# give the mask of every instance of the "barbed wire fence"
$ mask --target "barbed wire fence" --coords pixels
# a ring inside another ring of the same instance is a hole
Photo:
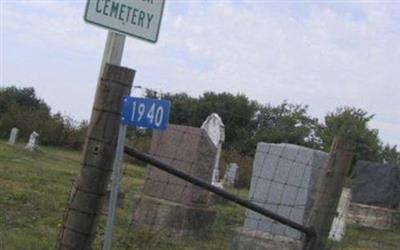
[[[172,125],[169,132],[154,132],[152,146],[147,156],[138,150],[130,151],[130,155],[147,163],[145,174],[143,167],[132,167],[141,169],[143,178],[139,189],[131,199],[131,210],[127,227],[122,236],[116,241],[122,249],[277,249],[283,247],[290,249],[303,249],[307,234],[302,231],[265,216],[240,204],[235,203],[235,199],[245,200],[278,216],[303,226],[312,236],[312,212],[318,214],[327,207],[313,208],[316,199],[332,194],[325,188],[317,185],[323,173],[330,175],[329,170],[325,169],[328,165],[329,154],[316,150],[289,144],[279,144],[259,143],[254,160],[250,189],[238,189],[231,185],[225,184],[223,189],[233,195],[232,200],[210,191],[204,187],[198,188],[189,180],[176,177],[159,169],[152,160],[157,160],[180,172],[184,173],[210,184],[210,175],[212,168],[213,150],[208,148],[207,137],[194,128]],[[346,249],[356,245],[362,249],[397,249],[399,244],[372,236],[376,229],[354,222],[354,202],[351,203],[351,182],[347,177],[348,173],[342,171],[343,181],[335,190],[340,193],[333,200],[339,206],[330,208],[324,213],[329,215],[329,228],[320,227],[321,231],[316,233],[328,238],[323,240],[325,246],[335,249]],[[388,231],[379,231],[383,236],[396,237],[397,231],[394,227]],[[351,158],[346,158],[347,164],[351,163]],[[360,230],[368,235],[358,234]],[[364,217],[363,221],[370,220]]]
[[[178,242],[182,248],[193,247],[203,247],[215,249],[225,249],[234,243],[232,237],[236,232],[240,233],[246,213],[246,206],[255,211],[261,212],[276,219],[280,219],[284,222],[299,228],[304,231],[309,232],[307,228],[267,210],[255,202],[247,201],[248,195],[248,190],[239,195],[239,190],[233,195],[224,196],[225,192],[221,194],[216,190],[210,190],[216,192],[213,199],[211,194],[193,186],[193,180],[187,179],[180,180],[167,173],[163,173],[153,165],[148,171],[145,182],[150,188],[144,188],[144,193],[133,217],[132,223],[134,227],[152,231],[159,235],[165,235],[174,242]],[[180,170],[185,173],[190,173],[196,178],[211,186],[210,181],[212,170],[212,164],[214,156],[206,134],[199,129],[180,126],[173,126],[164,135],[156,134],[150,153],[151,158],[131,149],[127,152],[141,159],[154,164],[169,164],[170,168]],[[157,242],[151,237],[150,245],[146,245],[143,240],[136,240],[142,247],[152,249],[169,248],[171,243],[164,241]],[[231,217],[223,217],[226,212],[233,213]],[[196,134],[198,141],[204,143],[196,144]],[[202,164],[193,160],[201,159]],[[217,199],[218,195],[226,198]],[[233,203],[240,201],[239,205]],[[197,195],[192,193],[198,191]],[[206,168],[201,171],[201,167]],[[177,241],[177,237],[181,239]]]
[[[118,210],[112,249],[278,249],[284,246],[288,249],[301,249],[307,234],[259,213],[236,201],[246,201],[281,217],[303,226],[307,230],[313,228],[310,224],[314,205],[319,196],[325,197],[330,195],[326,188],[318,186],[318,181],[321,177],[329,157],[327,153],[295,145],[285,144],[259,143],[255,154],[250,188],[237,188],[225,181],[224,190],[233,196],[229,199],[200,186],[159,169],[151,159],[142,156],[150,156],[173,169],[210,184],[215,149],[201,129],[172,125],[167,132],[154,132],[151,148],[147,154],[137,150],[133,156],[146,163],[146,167],[126,161],[121,184],[125,197],[122,201]],[[400,249],[399,212],[399,167],[391,164],[360,162],[356,163],[355,170],[342,186],[340,199],[336,199],[337,207],[332,207],[328,212],[331,218],[335,217],[331,226],[316,232],[330,238],[323,243],[332,249]],[[72,183],[60,181],[59,177],[38,174],[36,181],[47,185],[63,186],[66,191]],[[105,222],[107,213],[105,204],[99,224],[93,249],[101,249]],[[51,214],[54,220],[62,221],[62,210],[58,215]],[[70,195],[65,191],[66,206]],[[7,204],[3,203],[1,211],[6,211]]]

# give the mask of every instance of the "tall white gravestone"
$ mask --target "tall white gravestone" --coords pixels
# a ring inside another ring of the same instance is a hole
[[[26,144],[25,149],[26,149],[32,152],[36,150],[38,148],[38,144],[39,134],[37,132],[33,131],[30,136],[29,139],[28,143]]]
[[[9,139],[9,142],[7,142],[11,145],[14,145],[16,142],[18,138],[18,132],[19,132],[18,128],[12,128]]]
[[[329,235],[329,238],[337,241],[341,241],[345,235],[346,221],[347,216],[349,209],[351,201],[351,190],[348,188],[343,188],[337,209],[337,213],[333,221]]]
[[[228,166],[227,170],[225,172],[224,179],[224,183],[229,183],[230,185],[234,185],[237,179],[237,175],[239,167],[236,163],[230,163]]]
[[[222,147],[222,143],[224,142],[225,138],[225,129],[222,120],[218,114],[214,113],[210,114],[203,123],[201,127],[203,129],[206,131],[211,140],[217,148],[217,152],[214,164],[213,172],[212,177],[212,181],[211,183],[216,186],[222,187],[221,183],[219,181],[219,164]]]

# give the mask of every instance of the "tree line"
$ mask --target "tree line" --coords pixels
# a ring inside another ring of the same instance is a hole
[[[8,138],[11,129],[15,127],[19,129],[19,137],[26,140],[33,131],[39,132],[40,144],[44,145],[61,146],[74,149],[80,149],[83,144],[87,128],[87,122],[83,121],[79,123],[67,116],[58,113],[52,114],[49,106],[45,102],[36,95],[34,88],[1,87],[0,90],[0,137],[4,139]]]
[[[291,143],[325,151],[329,151],[334,135],[342,135],[353,141],[356,146],[355,151],[357,160],[400,163],[400,154],[395,145],[384,144],[379,138],[378,130],[369,127],[369,122],[373,119],[373,115],[364,110],[353,107],[340,107],[329,113],[320,121],[308,113],[308,105],[293,104],[286,101],[276,105],[262,103],[249,99],[245,94],[239,94],[206,92],[198,97],[190,96],[186,93],[162,93],[160,98],[172,101],[172,106],[169,123],[199,127],[209,114],[214,113],[219,114],[225,125],[226,139],[224,145],[224,151],[250,157],[254,155],[257,142],[284,143]],[[12,127],[20,128],[20,137],[27,138],[32,131],[37,131],[40,135],[40,142],[45,145],[62,146],[75,149],[79,149],[83,144],[87,128],[87,121],[78,122],[60,113],[52,114],[49,106],[36,95],[34,88],[19,88],[13,87],[0,87],[0,137],[6,139]],[[151,98],[160,97],[156,91],[147,89],[145,96]],[[149,139],[149,134],[143,137]],[[130,134],[136,133],[131,130]]]
[[[243,155],[252,156],[255,152],[256,144],[260,142],[296,144],[329,152],[335,134],[346,137],[354,143],[355,147],[356,160],[366,160],[378,162],[387,162],[400,163],[400,154],[395,145],[383,144],[378,135],[378,130],[369,127],[369,122],[375,117],[366,111],[355,107],[338,107],[335,111],[327,113],[322,122],[308,113],[308,105],[292,104],[285,101],[278,105],[264,104],[251,100],[243,94],[205,92],[200,97],[192,97],[185,93],[165,93],[161,95],[162,99],[170,100],[172,104],[170,123],[194,126],[199,127],[209,114],[214,112],[219,114],[225,124],[226,138],[224,146],[225,150],[234,150]],[[157,92],[148,89],[145,96],[153,98],[157,97]]]

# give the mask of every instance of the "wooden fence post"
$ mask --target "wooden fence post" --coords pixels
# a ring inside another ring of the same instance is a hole
[[[353,154],[351,146],[343,137],[335,137],[333,141],[328,159],[327,166],[324,168],[318,181],[314,203],[311,211],[308,225],[314,229],[316,233],[316,237],[309,242],[305,249],[312,250],[321,250],[325,248],[325,243],[328,237],[333,220],[335,216],[337,207],[346,177],[352,162]]]
[[[94,238],[98,218],[102,207],[102,203],[110,177],[117,142],[123,96],[129,95],[134,77],[135,71],[131,69],[125,68],[110,64],[106,64],[97,89],[88,131],[83,152],[83,158],[79,175],[75,183],[64,220],[63,229],[60,234],[59,245],[59,249],[71,249],[78,250],[89,249]]]

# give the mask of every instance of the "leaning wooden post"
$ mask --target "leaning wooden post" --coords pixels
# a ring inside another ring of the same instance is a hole
[[[102,207],[102,202],[110,178],[117,141],[120,121],[122,102],[122,98],[130,94],[135,72],[134,70],[109,64],[106,64],[97,90],[87,135],[83,152],[83,159],[80,172],[75,184],[69,203],[63,225],[63,229],[60,235],[59,249],[71,249],[78,250],[89,249],[95,235],[96,223]]]
[[[351,145],[341,137],[335,137],[332,144],[326,168],[325,167],[318,181],[315,198],[315,201],[311,210],[310,217],[308,225],[314,228],[317,236],[309,242],[305,248],[309,250],[321,250],[325,248],[325,243],[328,237],[335,214],[345,180],[352,162],[353,154]]]

